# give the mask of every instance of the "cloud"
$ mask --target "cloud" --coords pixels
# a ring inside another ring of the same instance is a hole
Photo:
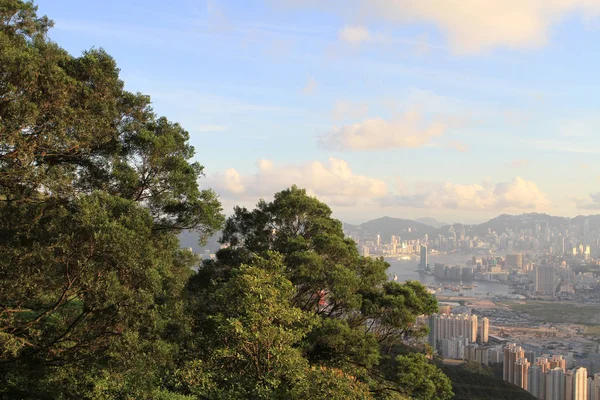
[[[462,210],[479,211],[522,210],[535,210],[549,207],[550,203],[545,194],[542,193],[534,183],[516,176],[511,182],[503,182],[494,184],[488,181],[478,184],[457,184],[448,182],[444,183],[423,182],[415,184],[415,188],[411,193],[387,197],[380,201],[383,206],[396,206],[413,208]]]
[[[598,16],[600,12],[600,2],[592,0],[443,0],[351,0],[326,2],[286,0],[288,4],[311,6],[336,13],[348,19],[356,21],[358,14],[361,22],[388,22],[400,24],[428,23],[436,26],[447,39],[454,52],[461,53],[475,53],[498,47],[504,47],[524,49],[541,47],[547,42],[551,29],[565,17],[572,14],[587,20]],[[353,39],[362,39],[357,30]]]
[[[415,148],[422,147],[430,143],[432,139],[443,134],[445,129],[444,124],[436,121],[427,121],[418,111],[409,111],[400,117],[389,121],[379,117],[369,119],[356,123],[337,128],[319,138],[319,143],[327,149],[344,150],[353,150],[357,151],[366,150],[401,148]]]
[[[600,154],[600,147],[592,145],[589,143],[582,142],[576,143],[574,141],[556,140],[532,140],[525,142],[528,144],[538,148],[544,150],[568,153],[595,154]]]
[[[360,26],[345,26],[338,34],[338,38],[342,41],[354,46],[357,46],[365,42],[371,41],[373,39],[368,29],[364,27]]]
[[[510,166],[514,168],[518,168],[525,167],[529,165],[529,160],[525,159],[520,159],[516,160],[513,160],[510,164]]]
[[[224,198],[241,201],[255,201],[262,197],[270,197],[276,192],[295,184],[302,188],[306,188],[309,193],[316,196],[330,205],[345,206],[355,205],[361,201],[367,201],[388,195],[387,185],[381,180],[361,175],[354,174],[347,162],[336,158],[329,158],[327,163],[314,161],[302,164],[276,165],[270,160],[258,160],[257,165],[257,171],[252,174],[243,174],[232,168],[227,170],[223,173],[209,177],[206,183]]]
[[[589,197],[585,198],[578,197],[572,199],[576,204],[577,208],[587,210],[600,210],[600,192],[595,193],[590,193]]]
[[[303,90],[302,90],[305,95],[309,95],[313,94],[317,90],[318,84],[314,78],[314,77],[309,75],[307,79],[306,85],[304,86]]]

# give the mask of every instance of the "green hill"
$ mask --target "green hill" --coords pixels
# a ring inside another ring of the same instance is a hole
[[[535,400],[536,398],[526,391],[503,380],[498,377],[498,367],[484,367],[470,363],[455,366],[440,364],[439,366],[443,371],[452,381],[452,389],[455,394],[452,400],[500,400],[504,399],[511,400]],[[500,377],[502,367],[500,365]]]

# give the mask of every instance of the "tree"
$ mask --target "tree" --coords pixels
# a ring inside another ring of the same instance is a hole
[[[409,397],[416,400],[440,400],[452,398],[452,388],[451,383],[447,376],[421,353],[413,352],[386,358],[382,364],[384,373],[387,380],[397,383],[397,386],[389,389],[389,392],[395,392]]]
[[[311,367],[298,345],[317,321],[314,313],[307,312],[290,304],[295,292],[291,282],[284,277],[282,259],[278,254],[268,253],[268,258],[254,258],[251,265],[242,265],[232,273],[232,277],[210,293],[208,301],[213,305],[205,320],[203,334],[198,337],[200,348],[204,349],[202,357],[187,362],[178,373],[175,385],[176,390],[203,398],[218,399],[237,399],[241,398],[266,399],[302,399],[312,397],[319,398],[370,399],[367,387],[341,371],[320,367]]]
[[[216,261],[206,262],[189,284],[190,302],[196,311],[195,329],[200,333],[207,324],[207,318],[212,306],[207,296],[214,288],[230,280],[241,266],[274,253],[281,255],[281,273],[293,284],[295,291],[290,300],[291,305],[316,316],[316,322],[299,345],[304,356],[313,365],[339,370],[370,386],[371,392],[381,397],[389,395],[413,395],[410,389],[419,390],[416,386],[401,387],[405,383],[396,375],[384,372],[387,366],[381,363],[393,344],[404,339],[422,336],[426,332],[415,325],[418,315],[434,313],[437,309],[437,303],[421,284],[414,282],[402,284],[388,282],[386,272],[389,265],[381,259],[364,258],[359,255],[354,242],[344,236],[341,223],[331,217],[331,211],[327,205],[307,195],[305,190],[294,187],[275,194],[273,202],[260,201],[254,210],[238,207],[226,222],[221,242],[230,246],[218,252]],[[444,386],[439,389],[439,399],[447,398],[452,393]]]
[[[147,96],[125,92],[114,60],[104,50],[91,50],[76,58],[46,38],[52,22],[45,17],[37,17],[34,4],[18,0],[0,0],[0,396],[48,398],[66,397],[89,398],[148,397],[148,393],[158,387],[160,373],[170,365],[188,325],[181,294],[197,260],[191,253],[180,250],[176,235],[182,229],[196,229],[205,237],[220,228],[223,218],[218,200],[212,191],[199,189],[198,179],[202,177],[202,166],[189,162],[195,151],[188,143],[189,135],[182,127],[154,114]]]

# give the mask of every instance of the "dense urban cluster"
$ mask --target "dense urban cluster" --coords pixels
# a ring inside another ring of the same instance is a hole
[[[418,270],[442,280],[483,280],[513,284],[516,294],[568,298],[584,293],[589,300],[600,299],[600,278],[588,269],[598,267],[600,263],[597,258],[600,254],[600,220],[594,216],[571,219],[553,217],[542,214],[524,214],[520,216],[501,216],[484,224],[467,226],[458,224],[435,228],[412,221],[401,220],[409,223],[400,232],[386,236],[378,232],[376,224],[370,224],[368,229],[357,226],[346,225],[346,234],[353,238],[364,256],[383,257],[387,259],[409,259],[418,256]],[[449,265],[439,262],[429,262],[429,256],[445,254],[463,254],[469,257],[463,265]]]

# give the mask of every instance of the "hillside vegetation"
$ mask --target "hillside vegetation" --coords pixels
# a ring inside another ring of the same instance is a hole
[[[397,344],[423,337],[427,332],[416,324],[417,316],[437,312],[437,302],[419,282],[387,282],[387,262],[360,256],[353,241],[345,237],[341,222],[332,218],[332,209],[298,187],[284,188],[270,201],[260,201],[254,209],[238,208],[225,220],[218,197],[212,190],[201,188],[204,167],[195,161],[188,132],[180,125],[154,113],[148,96],[126,92],[114,59],[102,49],[92,49],[74,57],[46,36],[53,22],[37,15],[34,3],[17,0],[0,0],[0,399],[157,399],[161,400],[224,399],[449,399],[452,395],[450,380],[429,360],[426,345],[399,355],[389,351]],[[213,260],[202,262],[191,252],[180,248],[178,237],[182,231],[194,231],[204,240],[221,230],[224,247]]]

